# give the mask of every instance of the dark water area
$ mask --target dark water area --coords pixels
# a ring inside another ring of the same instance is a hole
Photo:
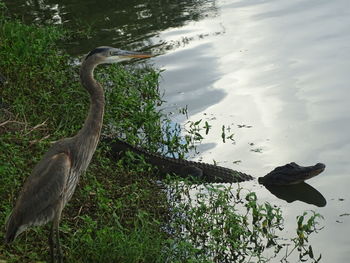
[[[108,45],[138,50],[159,47],[163,50],[171,48],[171,45],[166,44],[159,39],[158,41],[151,41],[150,39],[157,36],[159,32],[166,30],[169,28],[182,26],[190,21],[197,21],[206,17],[216,15],[217,9],[214,2],[203,0],[199,1],[195,0],[171,1],[164,0],[156,1],[125,0],[79,1],[53,1],[34,0],[30,1],[5,1],[6,4],[10,11],[29,23],[46,24],[63,24],[67,27],[86,32],[92,31],[90,38],[72,43],[67,49],[70,54],[77,55],[103,43],[107,43]]]
[[[185,117],[178,113],[178,108],[187,106],[189,118],[194,121],[202,119],[214,126],[199,148],[201,160],[212,163],[213,159],[222,165],[261,177],[277,166],[294,161],[302,165],[311,165],[321,161],[326,164],[325,172],[292,190],[279,188],[266,189],[255,182],[243,183],[243,187],[256,191],[260,199],[282,207],[286,225],[285,232],[287,237],[295,234],[295,218],[306,210],[312,210],[322,214],[326,219],[320,223],[325,228],[310,240],[315,254],[322,253],[322,262],[350,262],[350,193],[349,188],[350,124],[349,120],[350,82],[349,76],[350,60],[350,3],[346,0],[292,0],[242,0],[134,1],[57,1],[51,0],[32,1],[6,0],[9,11],[29,23],[48,24],[63,24],[67,27],[89,33],[89,38],[79,37],[65,47],[72,56],[81,56],[96,46],[109,45],[126,49],[151,51],[158,55],[147,62],[166,70],[162,73],[161,88],[165,94],[165,110],[173,113],[174,122],[186,123]],[[222,142],[221,135],[223,124],[227,134],[233,134],[234,141]]]

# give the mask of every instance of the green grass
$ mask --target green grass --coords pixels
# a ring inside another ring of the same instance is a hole
[[[82,176],[73,198],[64,210],[61,225],[61,241],[66,262],[249,262],[263,262],[268,260],[263,253],[271,247],[278,253],[281,248],[278,235],[283,227],[283,219],[279,209],[268,204],[259,204],[254,193],[236,199],[241,190],[215,185],[204,185],[202,190],[192,195],[193,185],[172,179],[168,181],[167,191],[152,178],[152,168],[145,163],[136,164],[128,158],[116,161],[108,156],[108,145],[100,143],[86,174]],[[20,21],[6,17],[3,10],[0,16],[0,73],[6,77],[7,83],[0,86],[0,181],[0,222],[4,222],[11,210],[22,185],[34,166],[54,141],[74,135],[82,125],[88,108],[89,98],[79,83],[79,68],[74,62],[56,43],[65,41],[71,36],[62,27],[25,25]],[[163,102],[158,89],[160,72],[148,66],[127,66],[113,65],[98,67],[95,75],[106,91],[106,110],[102,135],[124,137],[130,142],[140,144],[153,151],[161,149],[166,154],[184,156],[190,144],[201,140],[200,121],[190,125],[189,132],[184,138],[180,136],[181,127],[172,123],[158,108]],[[12,245],[6,246],[0,242],[0,261],[13,262],[34,262],[48,260],[48,225],[31,229],[20,235]],[[307,215],[298,218],[296,238],[289,241],[294,251],[311,262],[316,262],[308,244],[308,236],[317,230],[316,226],[319,215],[315,214],[304,223]],[[238,214],[236,205],[242,203],[245,212]],[[0,241],[4,236],[4,229],[0,227]],[[208,132],[210,125],[205,123],[204,130]]]
[[[0,169],[1,184],[0,189],[0,221],[4,222],[11,209],[25,179],[53,141],[74,135],[83,124],[89,101],[87,94],[79,84],[79,68],[68,55],[57,47],[58,41],[64,41],[69,35],[63,28],[47,26],[41,27],[26,25],[17,20],[9,19],[2,15],[0,22],[0,35],[2,40],[0,47],[0,72],[7,78],[7,83],[1,87],[0,96],[3,107],[0,111],[0,146],[1,150]],[[64,247],[66,258],[72,262],[143,262],[149,262],[149,258],[155,259],[160,252],[160,245],[165,235],[160,230],[160,221],[165,218],[166,200],[165,195],[142,167],[133,171],[125,170],[121,164],[111,161],[106,155],[107,148],[101,143],[87,172],[83,177],[71,203],[65,208],[62,223],[62,243],[73,245]],[[124,136],[133,141],[142,141],[155,148],[162,135],[161,113],[155,109],[161,102],[158,91],[158,71],[145,67],[134,69],[120,66],[100,67],[96,72],[96,76],[106,89],[107,104],[105,118],[103,134]],[[6,247],[0,244],[0,259],[5,259],[11,262],[29,262],[48,259],[47,234],[47,227],[31,229],[19,237],[13,245]],[[0,240],[4,235],[3,228],[0,229]],[[121,239],[117,242],[110,248],[110,242]],[[114,253],[105,253],[109,249],[113,249]],[[144,134],[140,138],[137,134]]]

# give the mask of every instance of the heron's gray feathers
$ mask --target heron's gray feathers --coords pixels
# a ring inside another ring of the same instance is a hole
[[[27,179],[20,194],[15,207],[7,222],[6,242],[11,242],[14,238],[28,227],[34,225],[39,225],[44,224],[53,219],[55,212],[59,208],[62,201],[62,196],[71,167],[71,161],[67,153],[58,153],[50,156],[45,155],[43,159],[37,164],[32,173]]]

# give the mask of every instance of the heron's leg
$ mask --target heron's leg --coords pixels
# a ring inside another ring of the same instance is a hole
[[[52,225],[50,229],[49,239],[50,253],[51,263],[54,263],[55,259],[54,250],[55,245],[54,242],[54,223],[52,223]]]
[[[59,233],[59,224],[63,207],[62,199],[61,201],[57,207],[56,213],[54,218],[53,221],[53,232],[55,232],[56,236],[56,253],[58,262],[61,263],[63,262],[63,257],[61,248],[60,244]]]
[[[62,250],[60,245],[59,232],[59,224],[57,223],[55,227],[56,237],[56,243],[57,247],[58,259],[59,263],[63,263],[63,259]]]

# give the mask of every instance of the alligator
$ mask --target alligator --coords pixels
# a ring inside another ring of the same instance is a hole
[[[144,156],[145,161],[156,167],[161,174],[175,174],[178,176],[185,178],[192,178],[200,181],[212,183],[234,183],[252,180],[255,178],[254,177],[245,173],[233,170],[228,168],[206,163],[191,161],[163,156],[157,153],[151,153],[139,147],[134,146],[122,140],[115,138],[107,138],[103,140],[106,141],[111,148],[111,154],[116,157],[128,151]],[[298,184],[319,174],[325,169],[325,165],[321,163],[311,166],[300,166],[293,162],[282,166],[276,167],[275,169],[263,177],[258,178],[258,183],[265,185],[287,185]]]

